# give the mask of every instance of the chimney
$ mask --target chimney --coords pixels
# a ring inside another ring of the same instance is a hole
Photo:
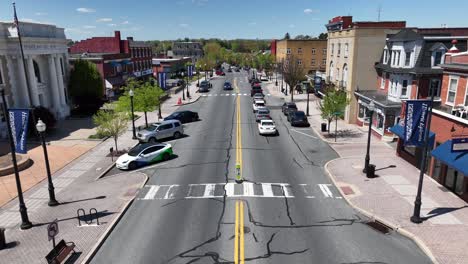
[[[121,36],[120,31],[114,31],[114,37],[119,40],[121,40]]]
[[[453,46],[449,49],[448,53],[458,53],[459,51],[457,47],[456,48],[456,44],[459,42],[455,39],[453,40],[451,41],[453,42],[451,42]]]

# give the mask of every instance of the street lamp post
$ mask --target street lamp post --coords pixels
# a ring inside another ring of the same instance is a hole
[[[420,212],[422,203],[422,191],[424,175],[426,164],[426,160],[429,142],[429,135],[431,124],[433,104],[434,102],[434,94],[435,92],[431,86],[430,90],[431,96],[431,102],[428,111],[427,121],[427,125],[424,136],[424,142],[423,151],[421,159],[420,172],[417,193],[414,204],[414,209],[413,216],[409,219],[414,223],[418,223],[418,224],[423,222],[423,220],[420,216]]]
[[[201,86],[200,85],[200,73],[198,69],[197,70],[197,80],[198,84],[197,82],[197,87]]]
[[[369,169],[370,155],[370,148],[371,132],[372,128],[373,113],[375,109],[375,105],[373,101],[371,101],[368,106],[367,108],[368,108],[370,114],[369,123],[368,133],[367,148],[365,160],[365,165],[363,171],[363,173],[367,173],[368,167]]]
[[[185,84],[182,88],[182,100],[185,100],[185,90],[184,92]],[[181,72],[182,77],[182,81],[183,79],[185,82],[184,77],[184,72]]]
[[[46,125],[40,118],[36,124],[36,128],[39,133],[42,142],[42,146],[43,148],[46,167],[47,176],[48,180],[48,184],[49,200],[48,205],[51,206],[55,206],[59,205],[59,204],[55,197],[54,186],[52,180],[49,162],[47,149],[45,140],[44,133],[46,129]]]
[[[309,90],[306,82],[304,85],[305,90],[307,94],[307,104],[306,111],[306,115],[309,116]]]
[[[207,78],[207,70],[206,66],[207,66],[205,62],[204,66],[205,80],[206,82]]]
[[[7,102],[6,101],[4,88],[0,88],[1,95],[3,104],[3,112],[5,116],[6,123],[12,159],[18,196],[19,205],[19,209],[21,217],[22,222],[20,228],[24,230],[32,227],[32,223],[29,220],[26,206],[24,202],[23,194],[19,174],[19,170],[17,164],[15,149],[15,144],[14,144],[12,132],[10,124],[10,120],[8,112]]]
[[[278,87],[278,65],[276,65],[275,69],[276,67],[275,74],[275,86]]]
[[[131,105],[131,112],[132,122],[133,134],[132,139],[137,139],[136,134],[135,124],[134,111],[134,91],[132,90],[130,90],[129,93]]]
[[[186,96],[188,100],[190,98],[189,87],[189,78],[190,78],[189,74],[187,74],[187,78],[186,89]]]

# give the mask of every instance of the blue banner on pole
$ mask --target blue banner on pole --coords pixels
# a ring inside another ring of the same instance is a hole
[[[187,68],[188,76],[191,77],[193,76],[193,65],[187,65]]]
[[[404,125],[404,141],[405,145],[408,145],[420,147],[424,145],[428,119],[428,111],[431,104],[431,100],[407,100],[406,103]]]
[[[12,135],[15,147],[15,153],[27,154],[26,146],[27,134],[29,115],[29,109],[9,109],[9,118]]]
[[[166,74],[165,72],[162,72],[158,73],[158,83],[159,85],[162,89],[166,89]]]
[[[314,79],[314,87],[316,90],[320,90],[321,88],[322,82],[322,78],[319,76],[315,76]]]

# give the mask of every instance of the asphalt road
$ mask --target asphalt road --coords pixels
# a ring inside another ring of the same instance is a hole
[[[249,84],[245,73],[230,73],[225,77],[217,77],[210,92],[196,103],[181,108],[198,111],[202,121],[185,125],[188,137],[172,141],[176,158],[140,171],[149,175],[150,179],[94,258],[92,263],[315,263],[432,263],[413,242],[393,232],[384,234],[366,225],[367,219],[358,213],[343,200],[336,188],[324,173],[323,164],[337,156],[327,144],[319,140],[309,128],[292,128],[286,121],[279,107],[283,101],[267,95],[267,104],[272,110],[272,116],[278,127],[280,135],[275,137],[258,136],[257,127],[252,110]],[[237,91],[222,92],[222,85],[225,79],[231,80],[239,89],[240,96],[234,95]],[[235,184],[236,163],[242,163],[243,184]]]

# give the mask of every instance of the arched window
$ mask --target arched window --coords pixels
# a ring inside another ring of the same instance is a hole
[[[333,62],[330,62],[329,74],[330,80],[333,80],[334,74],[334,66]]]
[[[347,87],[346,86],[347,84],[348,72],[348,68],[347,64],[344,64],[343,69],[342,76],[343,86]]]
[[[36,80],[38,83],[42,83],[41,79],[40,70],[38,65],[36,61],[34,59],[33,61],[34,71],[36,79]]]

